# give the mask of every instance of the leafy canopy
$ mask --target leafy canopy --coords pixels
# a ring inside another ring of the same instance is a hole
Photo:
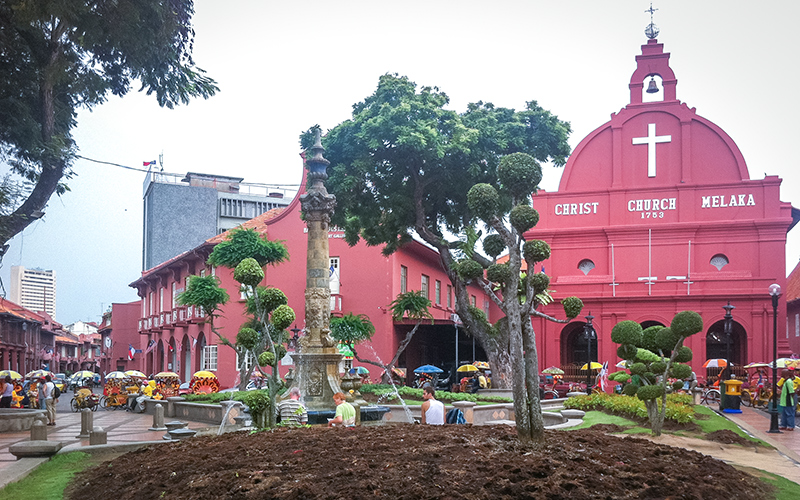
[[[288,259],[288,250],[282,242],[268,240],[266,235],[262,235],[253,229],[233,229],[226,239],[215,246],[207,261],[211,266],[220,266],[234,269],[245,259],[253,259],[261,266],[280,263]]]

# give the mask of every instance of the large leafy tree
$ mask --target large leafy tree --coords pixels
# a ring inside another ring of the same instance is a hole
[[[193,0],[4,0],[0,5],[0,160],[8,164],[13,175],[6,177],[0,187],[0,248],[40,216],[53,193],[64,193],[77,149],[72,137],[78,108],[91,109],[105,101],[109,94],[124,96],[138,82],[141,90],[154,94],[159,104],[170,108],[196,97],[208,98],[218,91],[215,82],[196,67],[191,57],[194,32],[191,22],[194,11]]]
[[[486,352],[493,369],[493,385],[500,387],[510,387],[512,370],[511,332],[507,327],[490,325],[480,311],[470,306],[466,280],[457,271],[457,263],[465,257],[464,243],[448,237],[448,233],[461,234],[474,227],[476,215],[467,204],[467,192],[476,184],[499,185],[497,170],[501,157],[514,153],[526,152],[539,162],[550,161],[561,167],[570,151],[568,144],[569,125],[532,101],[519,111],[481,102],[470,104],[462,114],[445,108],[449,101],[447,95],[432,86],[419,88],[407,78],[388,74],[381,77],[375,93],[353,107],[353,117],[328,132],[323,142],[331,166],[327,185],[337,198],[337,211],[332,222],[345,228],[347,243],[354,244],[362,237],[369,245],[384,245],[384,252],[390,254],[411,239],[413,232],[438,250],[441,263],[454,287],[457,311],[468,332],[478,340]],[[510,211],[513,198],[501,189],[498,211]],[[473,251],[472,259],[482,268],[491,265],[491,260]],[[521,335],[520,326],[530,322],[514,319],[514,335]],[[305,133],[300,142],[305,147],[310,146],[311,134]]]

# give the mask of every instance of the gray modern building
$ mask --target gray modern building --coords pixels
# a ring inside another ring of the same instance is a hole
[[[288,205],[294,193],[278,187],[261,184],[244,183],[242,178],[189,172],[185,175],[157,172],[148,172],[144,182],[143,270],[149,269],[198,246],[203,241],[272,209]]]

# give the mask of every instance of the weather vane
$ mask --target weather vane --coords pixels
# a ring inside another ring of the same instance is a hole
[[[651,17],[651,23],[646,27],[645,32],[646,36],[650,39],[654,39],[658,36],[659,32],[658,28],[653,22],[653,13],[659,9],[654,9],[651,2],[649,9],[643,12],[649,12]]]

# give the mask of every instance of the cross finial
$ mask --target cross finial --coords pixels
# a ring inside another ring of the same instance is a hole
[[[649,11],[651,18],[651,23],[646,27],[645,32],[646,36],[650,39],[654,39],[658,36],[659,32],[658,28],[656,26],[653,21],[653,13],[659,9],[654,9],[651,1],[650,8],[644,11],[644,12],[648,13]]]

